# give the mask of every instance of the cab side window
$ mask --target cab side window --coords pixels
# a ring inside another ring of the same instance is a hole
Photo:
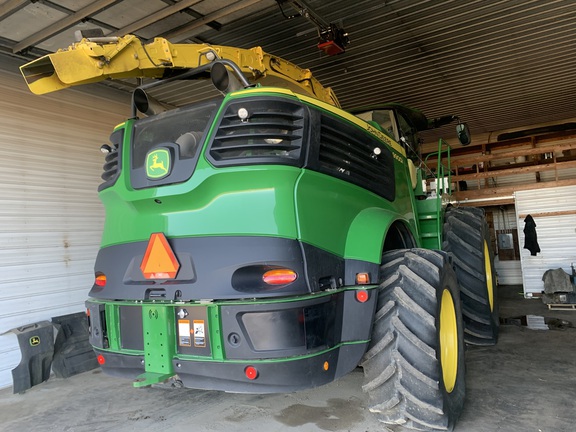
[[[405,149],[409,157],[417,156],[416,150],[418,147],[418,143],[417,132],[408,122],[401,114],[397,114],[398,118],[398,123],[400,139],[400,143]]]
[[[394,121],[394,115],[392,110],[373,110],[360,113],[356,113],[355,115],[360,118],[364,120],[373,126],[385,133],[397,142],[398,138]]]

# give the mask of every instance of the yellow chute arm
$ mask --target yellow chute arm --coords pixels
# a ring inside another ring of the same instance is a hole
[[[336,106],[340,106],[333,90],[321,85],[308,69],[303,69],[283,59],[266,53],[259,47],[248,49],[200,44],[173,44],[163,38],[155,38],[153,42],[144,45],[134,34],[121,37],[107,37],[83,39],[67,48],[44,56],[20,67],[23,76],[32,92],[36,94],[44,94],[73,86],[97,82],[107,79],[138,78],[161,78],[175,71],[191,69],[208,64],[217,59],[226,59],[236,63],[249,82],[270,86],[282,87],[311,96]]]

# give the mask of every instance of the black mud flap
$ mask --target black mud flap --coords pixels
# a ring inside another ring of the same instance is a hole
[[[52,322],[58,330],[54,347],[54,356],[52,364],[52,369],[57,378],[67,378],[71,376],[97,368],[99,366],[94,352],[88,340],[88,324],[85,312],[76,313],[52,318]]]
[[[20,364],[12,370],[13,384],[13,393],[20,393],[49,379],[54,350],[54,329],[52,323],[45,321],[41,321],[37,323],[9,330],[17,336],[22,356]]]

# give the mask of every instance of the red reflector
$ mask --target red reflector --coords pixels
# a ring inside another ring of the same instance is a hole
[[[364,290],[359,290],[361,291],[356,291],[356,298],[360,303],[364,303],[369,300],[369,295],[368,291]]]
[[[174,279],[179,269],[180,265],[172,249],[163,233],[153,233],[150,237],[146,251],[140,267],[143,274],[146,279]]]
[[[86,313],[87,317],[90,317],[90,310],[88,309],[86,309]]]
[[[97,356],[97,360],[100,365],[106,364],[105,363],[106,361],[103,355],[101,355],[101,354]]]
[[[252,366],[249,366],[245,368],[245,374],[248,379],[253,380],[257,378],[258,376],[258,372],[256,368]]]
[[[288,284],[294,282],[297,278],[297,274],[293,270],[287,269],[276,269],[265,272],[262,278],[264,282],[270,285],[279,285]]]
[[[106,275],[102,274],[95,277],[95,285],[99,286],[103,286],[102,287],[106,285],[106,281],[107,281]]]

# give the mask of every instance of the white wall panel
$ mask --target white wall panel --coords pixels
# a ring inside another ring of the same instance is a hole
[[[498,276],[498,283],[501,285],[520,285],[523,283],[522,278],[521,260],[500,260],[498,256],[495,256],[494,266]],[[493,214],[494,228],[496,231],[501,230],[517,230],[517,222],[515,208],[512,204],[505,206],[501,206],[492,210]]]
[[[576,212],[576,186],[562,187],[515,192],[516,209],[524,289],[525,295],[529,297],[533,294],[542,292],[544,288],[542,277],[546,270],[560,268],[569,273],[571,272],[571,263],[576,263],[576,214],[554,214],[554,212]],[[536,225],[538,244],[542,251],[533,257],[527,249],[523,249],[525,237],[523,230],[525,226],[523,215],[533,215]]]
[[[503,261],[499,260],[497,256],[494,262],[494,266],[497,273],[499,285],[521,285],[523,282],[522,275],[521,262],[517,260]]]
[[[536,181],[536,177],[534,173],[529,173],[525,174],[520,174],[495,177],[492,180],[490,184],[493,186],[503,187],[507,186],[511,186],[520,184],[533,183]]]
[[[573,179],[576,175],[576,169],[572,168],[567,169],[562,169],[555,171],[544,171],[540,173],[542,183],[543,182],[559,180]]]
[[[99,147],[106,142],[113,127],[129,115],[129,97],[100,86],[88,86],[83,89],[70,89],[50,95],[36,96],[30,93],[18,71],[16,63],[6,58],[0,58],[0,316],[0,334],[13,328],[60,315],[82,311],[83,305],[93,281],[93,266],[100,241],[104,212],[96,194],[103,162]],[[11,370],[21,361],[17,338],[12,334],[0,335],[0,388],[12,385]]]

